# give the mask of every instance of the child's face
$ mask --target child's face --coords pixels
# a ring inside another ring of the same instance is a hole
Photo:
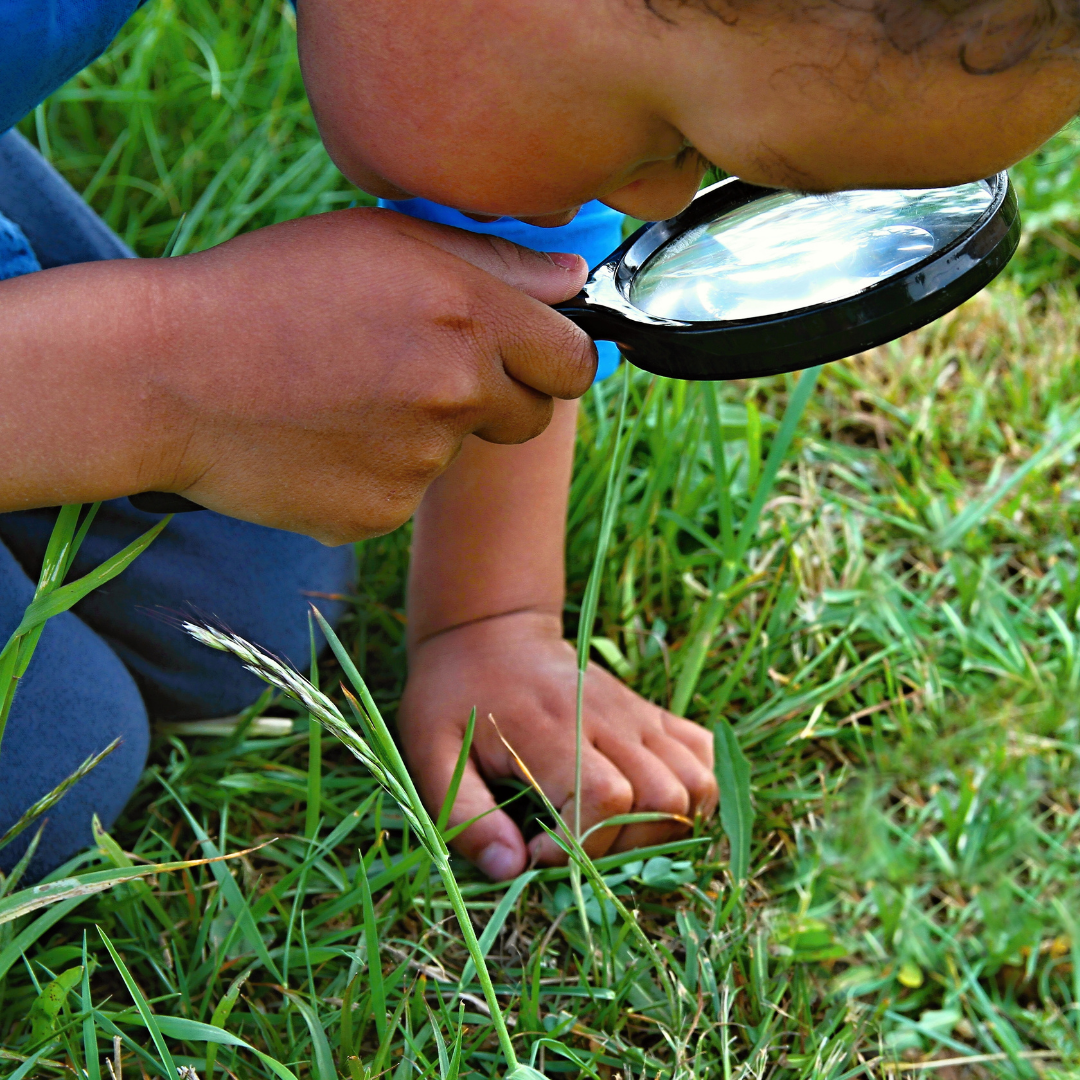
[[[735,25],[691,7],[656,8],[668,23],[637,0],[302,0],[299,6],[301,59],[310,96],[328,151],[345,174],[367,192],[384,197],[422,196],[476,215],[509,215],[548,225],[560,225],[594,197],[631,216],[653,220],[670,217],[692,199],[708,161],[751,182],[772,186],[824,191],[856,187],[944,186],[988,176],[1033,151],[1065,123],[1080,107],[1080,64],[1065,58],[1031,58],[993,75],[970,75],[958,60],[959,43],[948,31],[907,57],[882,40],[877,19],[831,0],[805,12],[781,12],[782,0],[753,0],[738,7]],[[968,64],[991,67],[994,46],[1013,31],[1006,10],[990,35],[969,46]]]

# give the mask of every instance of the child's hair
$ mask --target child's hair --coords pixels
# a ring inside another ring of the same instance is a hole
[[[1080,0],[787,0],[798,12],[824,12],[831,6],[873,15],[886,42],[900,52],[908,56],[940,39],[948,40],[960,65],[971,75],[991,75],[1003,72],[1038,53],[1044,55],[1067,53],[1076,55],[1080,41]],[[677,6],[701,9],[730,25],[737,23],[740,11],[756,8],[759,0],[673,0]],[[644,0],[652,12],[669,21],[670,0]]]

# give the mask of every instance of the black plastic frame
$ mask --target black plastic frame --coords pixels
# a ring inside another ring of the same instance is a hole
[[[686,209],[670,220],[644,225],[592,271],[580,294],[556,308],[595,339],[617,341],[625,356],[637,366],[656,374],[688,380],[730,380],[789,372],[840,359],[890,341],[944,315],[984,287],[1005,267],[1019,243],[1020,221],[1016,198],[1006,172],[986,180],[992,201],[977,221],[951,244],[899,274],[845,299],[752,319],[711,322],[683,322],[650,315],[629,303],[629,289],[634,275],[663,244],[703,222],[777,192],[730,178],[702,191]]]

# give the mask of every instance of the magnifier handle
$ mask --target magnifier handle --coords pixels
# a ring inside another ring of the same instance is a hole
[[[569,300],[553,306],[556,311],[573,322],[593,340],[619,340],[626,328],[624,322],[607,309],[597,307],[584,291]]]
[[[159,514],[184,513],[204,510],[204,507],[176,493],[150,491],[136,494],[129,496],[129,501],[135,509],[148,513]]]

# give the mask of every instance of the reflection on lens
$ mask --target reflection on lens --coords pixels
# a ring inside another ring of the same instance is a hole
[[[787,192],[770,195],[688,231],[658,250],[637,274],[630,288],[630,302],[651,315],[686,321],[723,321],[767,316],[848,297],[903,271],[950,244],[977,221],[992,199],[988,185],[979,182],[946,189],[855,191],[826,195],[803,195]]]

